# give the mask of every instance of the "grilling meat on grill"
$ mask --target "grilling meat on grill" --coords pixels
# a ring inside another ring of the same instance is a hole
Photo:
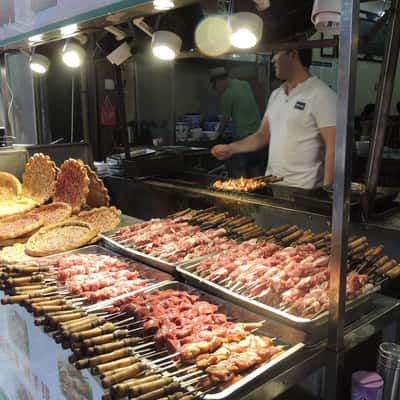
[[[267,184],[261,180],[251,178],[247,178],[241,177],[242,178],[223,181],[217,180],[213,185],[213,188],[221,190],[231,191],[246,192],[251,192],[262,188],[267,186]]]

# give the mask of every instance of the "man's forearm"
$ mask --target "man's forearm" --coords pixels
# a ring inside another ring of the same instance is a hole
[[[268,144],[268,140],[266,135],[259,131],[249,136],[242,140],[235,142],[231,144],[234,153],[244,153],[253,152],[258,150],[262,148]]]
[[[325,159],[324,178],[324,182],[323,180],[324,185],[329,185],[333,183],[334,177],[335,154],[334,151],[329,151],[331,152],[326,153]]]

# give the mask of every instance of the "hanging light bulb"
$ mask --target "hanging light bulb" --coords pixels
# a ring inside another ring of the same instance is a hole
[[[67,41],[64,46],[63,50],[62,51],[62,59],[65,64],[69,67],[74,68],[79,68],[82,63],[85,56],[85,52],[83,48],[79,45],[76,43],[71,41]]]
[[[49,68],[50,64],[50,60],[45,56],[37,53],[31,55],[29,62],[30,69],[36,73],[41,74],[43,74],[47,72]]]
[[[157,10],[167,10],[171,9],[175,7],[173,0],[154,0],[153,3],[153,7]]]
[[[257,15],[253,13],[247,12],[241,12],[233,14],[229,17],[229,23],[231,31],[230,42],[232,46],[243,49],[254,47],[262,37],[263,20]]]
[[[195,41],[197,49],[202,53],[210,57],[215,57],[220,56],[228,52],[231,49],[230,38],[231,31],[226,18],[218,15],[210,16],[203,19],[197,26],[195,33]]]
[[[158,31],[154,32],[151,45],[153,54],[158,58],[165,60],[171,60],[176,58],[180,51],[182,44],[182,39],[176,34],[172,32],[168,31]]]

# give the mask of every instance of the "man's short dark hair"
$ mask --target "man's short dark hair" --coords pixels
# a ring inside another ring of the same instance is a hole
[[[312,49],[299,49],[297,50],[298,52],[299,58],[303,66],[307,69],[309,69],[311,65],[312,61],[312,53],[313,53]]]

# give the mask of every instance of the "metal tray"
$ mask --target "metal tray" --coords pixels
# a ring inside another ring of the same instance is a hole
[[[263,382],[273,373],[274,368],[287,362],[304,347],[303,343],[299,342],[299,332],[276,321],[265,321],[264,325],[256,332],[271,337],[279,337],[279,344],[292,346],[281,355],[253,371],[235,383],[218,393],[206,394],[203,399],[210,400],[222,400],[233,397],[240,392],[241,397],[255,389],[254,381]],[[166,290],[170,289],[184,291],[201,295],[202,299],[219,306],[219,311],[226,314],[232,318],[244,322],[253,322],[264,321],[263,317],[242,307],[182,283],[174,281],[170,281],[146,291],[149,292],[156,290]]]
[[[240,305],[245,308],[259,314],[276,320],[305,332],[303,341],[307,344],[313,344],[323,339],[327,336],[327,325],[329,312],[327,311],[312,319],[305,318],[296,316],[247,297],[236,293],[226,288],[198,276],[192,273],[186,269],[187,265],[182,267],[177,267],[177,271],[182,275],[184,279],[195,286],[203,289],[222,297],[222,298]],[[346,312],[345,323],[347,324],[355,321],[363,314],[370,312],[374,307],[372,300],[379,290],[380,292],[380,286],[376,286],[373,290],[353,300],[346,303]]]
[[[106,247],[121,253],[150,265],[175,276],[177,273],[176,271],[178,266],[184,266],[191,265],[211,256],[214,254],[210,254],[190,260],[188,260],[176,263],[171,263],[169,262],[142,252],[133,248],[127,247],[115,240],[108,236],[114,234],[119,228],[106,233],[99,235],[103,240]]]

